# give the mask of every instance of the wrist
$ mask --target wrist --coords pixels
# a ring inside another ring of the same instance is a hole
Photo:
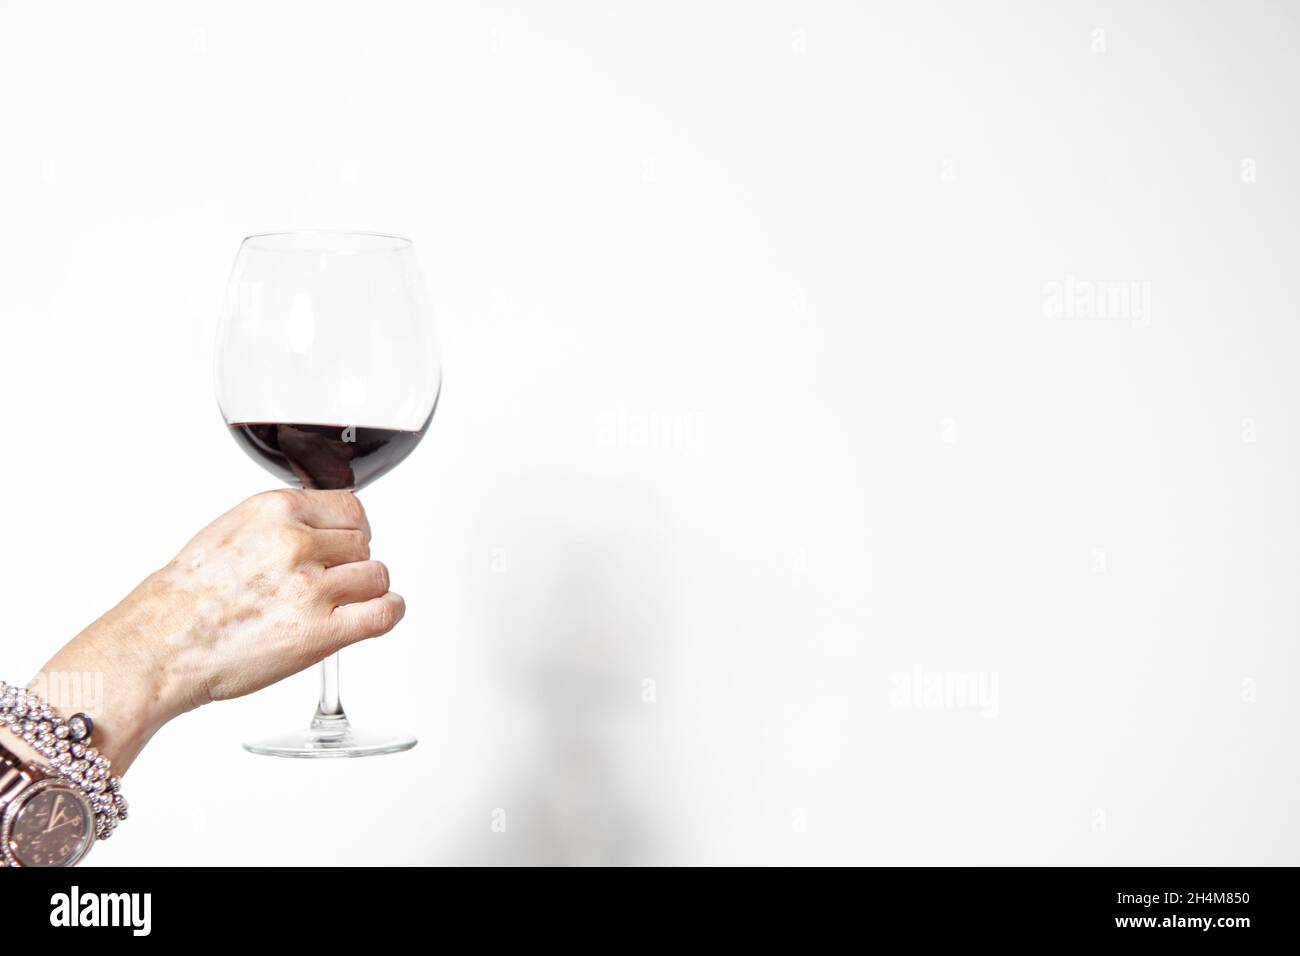
[[[131,657],[120,653],[97,635],[87,631],[62,648],[29,683],[28,687],[66,717],[78,711],[89,715],[94,723],[99,750],[110,760],[118,774],[123,773],[152,736],[168,719],[159,707],[149,680]]]
[[[0,743],[24,764],[45,763],[44,758],[30,745],[19,736],[13,735],[6,735],[5,739],[0,739]]]
[[[30,686],[62,713],[84,712],[94,720],[97,749],[112,761],[115,773],[123,774],[145,744],[166,722],[198,704],[197,696],[174,666],[174,644],[166,638],[176,624],[175,609],[159,599],[165,583],[154,574],[113,610],[89,626],[58,652],[32,681]]]
[[[4,812],[0,824],[0,866],[68,866],[80,861],[96,839],[109,839],[119,823],[127,819],[127,804],[121,793],[120,775],[115,774],[109,757],[95,746],[93,719],[82,712],[66,717],[37,693],[0,682],[0,728],[7,732],[0,760],[4,783]]]

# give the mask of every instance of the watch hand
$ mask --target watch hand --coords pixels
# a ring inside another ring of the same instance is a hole
[[[49,821],[43,832],[49,833],[61,826],[74,821],[74,817],[64,814],[64,797],[61,795],[56,798],[50,813]]]

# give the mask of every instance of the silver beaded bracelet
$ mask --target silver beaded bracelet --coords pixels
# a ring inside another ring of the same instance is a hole
[[[109,839],[118,824],[126,820],[128,805],[120,790],[120,778],[110,774],[110,762],[92,746],[93,721],[87,714],[79,713],[65,720],[33,692],[0,681],[0,725],[27,743],[49,762],[54,771],[84,792],[95,814],[96,839]]]

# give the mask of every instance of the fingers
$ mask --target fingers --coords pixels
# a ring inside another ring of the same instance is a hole
[[[332,568],[356,562],[366,562],[370,556],[369,540],[363,531],[355,529],[314,529],[305,533],[314,552],[313,557],[327,568]]]
[[[294,493],[298,496],[298,515],[305,524],[318,529],[349,529],[362,531],[368,541],[370,537],[370,526],[361,502],[351,491],[337,491],[305,490]]]
[[[323,581],[324,590],[337,606],[367,601],[383,596],[389,589],[389,574],[385,565],[379,561],[365,560],[331,567],[325,573]]]
[[[340,646],[346,646],[361,640],[379,636],[388,632],[401,620],[405,612],[405,604],[403,598],[395,592],[390,591],[380,596],[366,601],[339,606],[331,613],[340,639]]]

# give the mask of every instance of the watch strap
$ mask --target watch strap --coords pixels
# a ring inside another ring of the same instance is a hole
[[[0,743],[0,808],[6,806],[13,797],[32,782],[34,775],[20,759],[2,743]]]

